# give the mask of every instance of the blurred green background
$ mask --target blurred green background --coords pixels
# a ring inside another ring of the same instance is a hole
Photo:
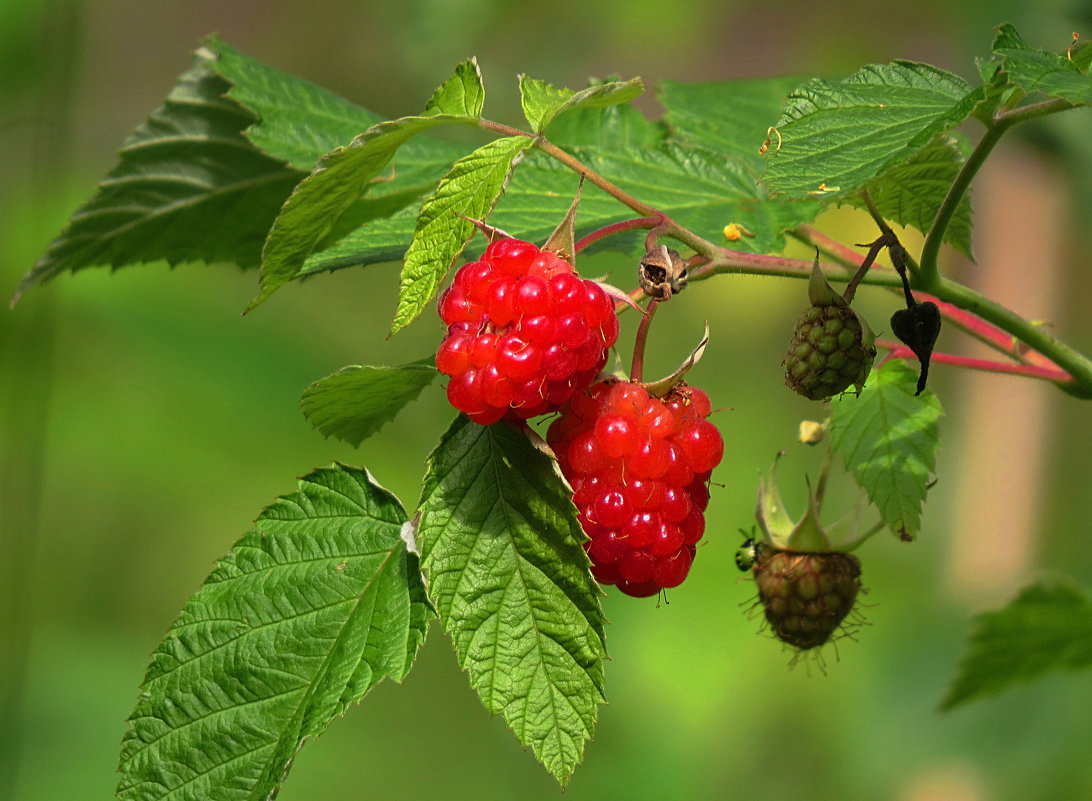
[[[1089,406],[1037,382],[935,368],[933,384],[946,408],[938,475],[917,544],[879,537],[863,549],[866,628],[825,651],[827,670],[798,664],[746,614],[754,592],[731,561],[743,528],[752,525],[757,473],[786,447],[781,474],[791,508],[801,508],[804,471],[816,472],[820,454],[795,444],[797,422],[821,413],[783,388],[778,360],[803,301],[803,283],[728,277],[685,293],[657,317],[647,371],[664,374],[688,352],[710,317],[714,342],[694,378],[714,399],[727,445],[695,570],[666,606],[609,594],[608,707],[565,797],[573,799],[709,798],[940,801],[1092,798],[1092,687],[1086,674],[1057,675],[941,716],[937,710],[976,612],[1003,604],[1033,578],[1064,572],[1090,585]],[[396,363],[428,354],[441,332],[429,319],[387,341],[398,277],[395,265],[336,274],[289,287],[244,320],[257,278],[230,266],[146,267],[87,271],[32,291],[15,310],[0,312],[0,693],[0,799],[51,801],[112,797],[119,741],[149,655],[187,598],[265,504],[294,488],[294,477],[334,459],[366,465],[412,509],[425,456],[450,417],[438,385],[358,451],[312,432],[295,405],[306,384],[349,363]],[[1034,45],[1061,50],[1074,30],[1092,38],[1092,7],[1070,0],[1039,4],[930,0],[913,4],[830,2],[577,2],[277,0],[166,2],[139,0],[2,0],[0,6],[0,295],[5,297],[109,166],[123,137],[164,97],[202,36],[214,30],[248,55],[306,77],[388,116],[414,113],[456,62],[475,53],[485,71],[489,117],[518,123],[517,72],[576,87],[593,74],[694,81],[788,73],[835,74],[896,57],[928,61],[973,79],[975,55],[988,52],[992,25],[1011,20]],[[557,799],[561,790],[471,693],[445,638],[435,625],[414,671],[402,686],[386,684],[300,754],[281,799]],[[1091,349],[1087,232],[1092,229],[1092,115],[1081,110],[1006,141],[974,186],[978,265],[949,258],[951,273],[1053,329],[1087,353]],[[848,243],[872,239],[867,218],[835,211],[820,226]],[[873,292],[862,297],[867,316],[882,323],[894,308],[894,297]],[[851,498],[840,474],[828,511],[837,515]],[[975,354],[958,333],[946,332],[941,349]],[[619,267],[606,257],[581,265],[590,276]],[[623,349],[632,346],[632,320],[625,321]],[[640,106],[658,115],[652,94]]]

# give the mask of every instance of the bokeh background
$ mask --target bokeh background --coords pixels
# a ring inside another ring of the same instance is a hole
[[[660,312],[647,368],[664,374],[690,350],[708,316],[715,339],[695,377],[712,395],[728,446],[695,571],[665,606],[609,594],[608,706],[565,797],[572,799],[817,799],[821,801],[1060,801],[1092,797],[1092,687],[1086,674],[1059,674],[944,715],[937,712],[975,613],[1001,605],[1035,577],[1065,574],[1091,584],[1090,407],[1041,382],[934,368],[933,386],[946,407],[938,475],[917,544],[879,536],[863,549],[866,627],[825,651],[826,669],[798,664],[746,614],[754,591],[731,562],[743,528],[750,527],[758,472],[786,447],[781,473],[790,507],[801,508],[804,472],[815,474],[820,454],[795,444],[797,422],[820,412],[782,387],[779,360],[803,298],[803,283],[726,277],[694,288]],[[112,797],[119,741],[147,660],[188,596],[266,503],[294,488],[294,477],[334,459],[366,465],[411,508],[418,497],[422,462],[450,416],[438,385],[359,450],[323,438],[305,422],[295,403],[306,384],[349,363],[398,363],[430,352],[440,333],[427,319],[387,341],[398,276],[394,265],[336,274],[285,288],[253,315],[240,317],[257,279],[228,265],[150,266],[61,277],[0,314],[0,799],[71,801]],[[1092,38],[1089,3],[954,0],[911,3],[555,0],[551,2],[287,0],[3,0],[0,4],[0,296],[5,297],[109,166],[122,139],[167,93],[203,35],[215,31],[250,56],[314,81],[388,116],[414,113],[457,61],[476,53],[486,75],[489,117],[518,124],[517,72],[579,88],[590,75],[703,81],[786,73],[836,74],[895,57],[929,61],[971,79],[998,23],[1011,20],[1036,45],[1061,50],[1074,30]],[[385,684],[300,755],[280,799],[558,799],[562,792],[470,691],[445,637],[434,625],[416,668],[403,685]],[[1080,110],[1006,140],[974,185],[977,265],[948,254],[947,271],[1053,329],[1085,352],[1092,350],[1087,232],[1092,229],[1092,113]],[[848,243],[872,239],[869,222],[857,212],[832,212],[819,225]],[[892,295],[864,292],[866,315],[882,322],[896,306]],[[944,333],[943,350],[975,353],[958,333]],[[620,267],[606,260],[583,265],[589,275]],[[851,496],[839,490],[829,504],[835,515]],[[660,113],[651,93],[641,108]]]

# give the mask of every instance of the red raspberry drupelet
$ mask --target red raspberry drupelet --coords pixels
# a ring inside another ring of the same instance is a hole
[[[718,429],[706,419],[711,411],[709,398],[701,389],[679,384],[663,398],[652,397],[641,385],[607,378],[573,397],[547,431],[547,440],[558,459],[563,474],[572,485],[580,523],[590,539],[584,546],[592,562],[592,573],[601,584],[616,584],[623,593],[636,597],[651,596],[663,589],[678,586],[686,578],[704,530],[704,512],[709,501],[708,484],[710,473],[722,459],[724,445]]]
[[[528,242],[509,238],[491,242],[480,260],[460,267],[450,287],[441,294],[437,310],[449,330],[436,355],[436,367],[450,377],[447,392],[450,403],[479,424],[492,424],[505,416],[525,419],[556,410],[575,393],[589,385],[607,361],[608,350],[617,339],[619,327],[612,300],[596,283],[580,278],[567,261]]]

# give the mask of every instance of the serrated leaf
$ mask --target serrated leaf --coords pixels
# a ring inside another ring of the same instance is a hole
[[[790,93],[785,111],[775,125],[780,135],[781,147],[768,149],[765,182],[771,192],[800,197],[825,190],[831,196],[856,191],[890,168],[910,159],[939,134],[963,121],[983,96],[982,88],[972,88],[959,77],[932,66],[911,62],[898,61],[885,64],[869,65],[843,80],[813,79]]]
[[[213,54],[204,48],[196,53],[193,67],[182,75],[163,103],[123,143],[118,164],[102,180],[95,195],[73,214],[69,224],[22,280],[12,302],[31,287],[65,272],[100,266],[118,267],[164,260],[172,266],[189,262],[231,262],[249,268],[259,264],[261,243],[280,206],[302,174],[265,155],[241,134],[256,118],[225,95],[230,85],[210,68]]]
[[[309,421],[326,436],[334,436],[356,447],[395,417],[404,406],[416,399],[422,390],[431,383],[438,374],[431,358],[399,366],[367,366],[351,365],[311,384],[304,392],[300,402],[301,409]]]
[[[456,162],[449,173],[442,179],[435,192],[423,202],[411,243],[406,253],[401,277],[398,306],[391,330],[393,334],[414,320],[433,297],[455,258],[459,255],[474,232],[473,220],[485,220],[508,182],[512,170],[532,141],[526,137],[505,137],[490,142]]]
[[[385,677],[403,680],[425,635],[429,610],[414,555],[408,554],[400,535],[407,516],[398,501],[364,470],[338,464],[312,472],[299,481],[299,492],[280,498],[257,518],[254,531],[239,540],[187,604],[154,656],[122,747],[118,796],[126,801],[264,799],[274,796],[297,750]]]
[[[438,125],[473,122],[468,118],[437,114],[425,117],[407,117],[377,124],[363,133],[346,146],[335,149],[321,159],[310,175],[299,183],[285,202],[266,239],[262,254],[261,290],[246,310],[251,310],[296,276],[313,250],[328,236],[342,216],[368,192],[374,181],[382,182],[380,174],[387,166],[400,146],[423,131]]]
[[[882,216],[901,225],[913,227],[924,233],[928,231],[952,183],[965,161],[966,152],[960,141],[943,134],[906,162],[895,166],[867,184],[865,188]],[[964,193],[945,232],[944,240],[971,258],[971,206],[968,194]],[[864,209],[866,205],[859,194],[847,197],[848,204]]]
[[[624,148],[576,151],[576,155],[590,167],[703,236],[716,240],[727,223],[737,222],[756,235],[731,243],[735,249],[772,254],[784,248],[783,232],[813,219],[823,206],[816,199],[773,201],[757,181],[757,174],[747,166],[691,146],[667,145],[658,149]],[[572,171],[541,152],[529,151],[489,221],[525,240],[541,243],[548,237],[569,206],[580,179]],[[326,252],[316,253],[307,263],[306,274],[395,259],[407,248],[412,231],[411,220],[404,211],[387,220],[381,220],[351,233]],[[597,228],[633,216],[614,199],[593,185],[585,185],[576,224],[578,238]],[[628,240],[613,237],[605,242],[606,247],[627,251]]]
[[[598,108],[625,103],[643,93],[644,86],[640,77],[624,81],[613,81],[598,83],[579,91],[555,87],[548,82],[521,75],[519,83],[523,112],[534,133],[541,133],[558,117],[568,111],[583,108]]]
[[[246,131],[247,137],[260,149],[298,170],[309,172],[319,158],[381,121],[380,116],[302,78],[283,72],[244,55],[216,36],[210,36],[204,44],[216,57],[210,63],[211,68],[231,84],[227,96],[253,113],[255,120]]]
[[[290,166],[309,172],[324,155],[381,121],[379,116],[307,81],[272,68],[243,55],[215,37],[209,37],[208,46],[218,55],[210,66],[232,83],[228,95],[258,117],[243,133],[267,154],[287,161]],[[454,161],[466,150],[460,145],[419,136],[400,147],[391,162],[388,174],[370,184],[367,195],[350,206],[316,248],[323,249],[368,221],[389,216],[415,202],[432,189]]]
[[[1035,679],[1050,671],[1086,669],[1092,665],[1092,602],[1078,587],[1062,583],[1038,583],[1025,588],[1015,600],[1002,609],[978,616],[968,650],[962,659],[958,675],[940,707],[947,710],[980,697],[997,694],[1016,683]]]
[[[457,65],[454,74],[437,89],[426,105],[425,115],[437,114],[463,117],[476,120],[480,118],[483,110],[485,93],[480,70],[476,59],[472,58]]]
[[[830,427],[832,446],[880,512],[885,525],[900,537],[911,538],[920,530],[921,509],[935,465],[939,438],[938,421],[942,413],[939,401],[930,390],[915,397],[917,377],[912,369],[901,361],[891,360],[880,369],[872,371],[859,397],[848,395],[833,400]]]
[[[1001,57],[1002,67],[1008,75],[1010,81],[1028,93],[1041,93],[1051,97],[1061,98],[1075,104],[1084,105],[1092,104],[1092,75],[1082,71],[1078,63],[1063,55],[1036,48],[1030,48],[1012,25],[1005,24],[999,27],[993,46],[993,53]]]
[[[784,246],[783,232],[815,217],[821,205],[813,200],[772,203],[757,181],[757,173],[741,162],[689,146],[667,144],[657,149],[622,149],[578,151],[576,155],[590,168],[610,178],[612,182],[706,238],[716,241],[727,223],[739,223],[756,235],[733,243],[733,247],[751,252],[778,253]],[[560,220],[575,189],[575,177],[571,170],[546,157],[531,153],[494,214],[494,224],[536,242],[540,229],[545,237],[550,231],[549,222]],[[633,215],[595,186],[586,185],[577,220],[577,235]]]
[[[666,110],[665,119],[671,131],[671,141],[696,145],[710,151],[746,160],[759,171],[764,165],[759,149],[768,135],[767,130],[780,116],[789,92],[805,81],[796,75],[769,78],[693,83],[662,82],[658,96]]]
[[[502,714],[513,732],[563,785],[569,779],[595,726],[598,704],[603,702],[604,623],[597,584],[592,580],[581,544],[584,539],[570,497],[551,460],[533,448],[525,436],[504,424],[482,427],[460,415],[429,459],[421,503],[421,522],[418,535],[429,594],[454,644],[459,661],[488,711]]]

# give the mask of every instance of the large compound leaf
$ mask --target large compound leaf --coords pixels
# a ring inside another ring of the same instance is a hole
[[[968,651],[961,662],[959,674],[942,703],[942,709],[949,709],[980,697],[996,694],[1018,682],[1032,680],[1052,670],[1075,670],[1092,666],[1092,601],[1077,587],[1059,583],[1040,583],[1026,587],[1012,603],[1000,610],[980,615]]]
[[[915,397],[917,375],[904,362],[892,360],[878,370],[872,371],[859,397],[845,395],[833,401],[830,427],[833,447],[878,509],[885,524],[901,538],[912,538],[919,532],[921,509],[935,465],[939,434],[938,421],[942,413],[939,401],[932,392],[926,391]]]
[[[408,553],[400,534],[407,517],[398,500],[361,469],[336,465],[316,470],[299,480],[299,492],[280,498],[260,515],[253,531],[238,542],[189,601],[154,656],[122,747],[118,798],[128,800],[190,799],[204,801],[269,799],[274,795],[298,749],[385,677],[403,680],[424,637],[429,613],[415,557]]]
[[[194,66],[181,76],[163,104],[123,142],[119,162],[100,183],[96,194],[74,213],[68,226],[52,243],[17,288],[15,300],[29,288],[64,272],[99,266],[114,267],[165,260],[172,266],[188,262],[233,262],[242,267],[257,266],[266,232],[282,203],[303,174],[262,153],[242,133],[256,118],[224,95],[231,85],[212,70],[213,53],[203,48],[196,53]]]
[[[953,181],[965,161],[965,152],[962,141],[943,134],[910,159],[889,169],[881,176],[869,182],[865,187],[882,217],[905,226],[911,226],[924,233],[928,231]],[[945,232],[944,240],[971,258],[971,206],[968,194],[964,193]],[[867,208],[860,194],[852,194],[847,199],[849,203],[860,208]]]
[[[535,133],[542,133],[558,116],[574,110],[606,107],[625,103],[643,93],[644,86],[640,77],[624,81],[611,81],[596,83],[580,91],[555,87],[547,82],[522,75],[520,81],[521,102],[525,117]]]
[[[390,333],[398,331],[416,318],[435,294],[452,263],[462,251],[475,229],[473,220],[483,220],[488,216],[504,189],[512,172],[531,142],[528,137],[517,136],[497,139],[481,147],[456,162],[432,195],[423,202],[411,243],[405,254],[405,261],[401,276],[398,306]]]
[[[1075,104],[1084,105],[1092,104],[1092,77],[1086,63],[1083,70],[1076,61],[1064,55],[1034,48],[1030,48],[1012,25],[1006,24],[999,27],[993,46],[993,53],[1000,57],[1001,67],[1007,74],[1010,81],[1028,93],[1041,93],[1051,97],[1061,98]]]
[[[482,427],[460,415],[430,457],[422,498],[418,538],[431,598],[473,687],[490,713],[501,713],[514,733],[564,785],[582,758],[585,741],[592,735],[603,693],[604,631],[597,584],[592,580],[570,497],[551,460],[531,446],[525,436],[504,424]]]
[[[351,365],[313,383],[304,392],[299,404],[307,419],[326,436],[334,436],[356,447],[395,417],[404,406],[416,399],[422,390],[431,383],[438,374],[431,358],[395,367]]]
[[[310,174],[293,191],[270,229],[262,254],[261,290],[247,309],[253,309],[281,286],[296,276],[311,253],[331,234],[340,219],[377,183],[382,184],[385,180],[380,174],[391,161],[398,149],[417,134],[436,126],[454,124],[475,124],[479,117],[461,110],[481,110],[469,99],[476,91],[467,84],[479,79],[477,91],[481,93],[480,78],[476,69],[460,65],[453,76],[436,90],[423,116],[411,116],[376,124],[344,146],[335,149],[321,158]],[[461,113],[447,113],[444,109],[457,110]]]
[[[671,131],[672,140],[698,146],[710,151],[744,159],[757,169],[762,170],[763,164],[759,151],[768,134],[768,129],[780,115],[789,92],[805,80],[796,76],[780,76],[771,78],[692,83],[662,82],[658,96],[666,110],[665,119]],[[769,146],[776,150],[776,139]]]
[[[894,166],[910,159],[939,134],[963,121],[984,95],[982,88],[973,89],[959,77],[929,65],[898,61],[887,64],[869,65],[843,80],[813,79],[790,93],[785,111],[775,125],[780,136],[781,148],[771,147],[766,154],[768,166],[764,181],[771,191],[797,197],[817,193],[834,196],[856,190]]]

